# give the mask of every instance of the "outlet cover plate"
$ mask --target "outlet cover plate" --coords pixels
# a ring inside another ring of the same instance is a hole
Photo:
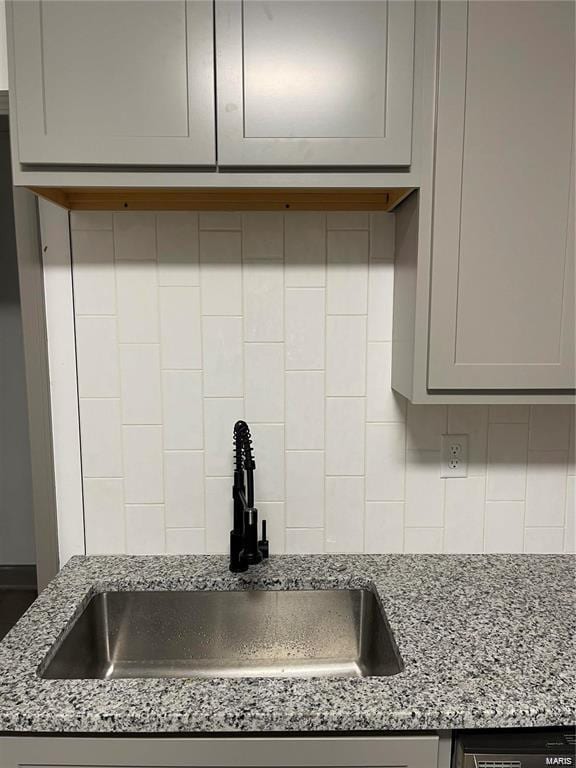
[[[441,478],[463,478],[468,476],[468,452],[469,436],[466,434],[447,434],[441,436]]]

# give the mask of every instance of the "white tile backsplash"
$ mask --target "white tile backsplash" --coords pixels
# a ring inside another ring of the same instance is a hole
[[[394,217],[384,213],[373,213],[370,218],[370,259],[373,260],[393,262],[394,258],[395,238]]]
[[[526,405],[495,405],[489,407],[489,423],[528,423],[530,412],[530,406]]]
[[[284,338],[283,279],[282,262],[273,262],[269,260],[255,261],[245,261],[243,265],[244,334],[246,342],[281,342]]]
[[[79,396],[88,398],[111,397],[120,397],[120,386],[118,356],[117,324],[115,317],[89,317],[83,316],[76,319],[78,382]]]
[[[242,228],[242,219],[241,214],[228,212],[203,212],[199,214],[199,229],[203,231],[240,231]]]
[[[319,528],[324,526],[325,473],[324,464],[324,453],[320,451],[287,451],[286,456],[286,518],[288,527],[301,528]]]
[[[576,475],[576,428],[575,411],[573,408],[571,416],[571,426],[570,445],[568,453],[568,475]]]
[[[233,432],[233,427],[236,421],[244,418],[244,402],[242,398],[205,398],[203,404],[204,422],[208,427],[204,433],[205,461],[205,471],[207,476],[221,477],[230,475],[233,470],[233,448],[232,444]]]
[[[127,343],[146,343],[159,342],[159,329],[158,292],[156,268],[156,262],[128,261],[115,263],[117,303],[118,307],[117,312],[119,341]]]
[[[559,554],[563,552],[564,540],[564,529],[561,527],[525,527],[524,550],[527,552],[547,554]]]
[[[572,553],[576,552],[576,477],[570,475],[567,479],[566,500],[566,512],[564,538],[564,552],[568,553]]]
[[[252,424],[251,430],[255,448],[256,464],[259,470],[257,492],[259,501],[281,501],[285,499],[285,464],[284,441],[284,424]]]
[[[520,500],[525,499],[528,437],[528,425],[514,423],[508,424],[493,423],[489,425],[488,438],[487,499],[497,501]]]
[[[368,337],[368,341],[392,341],[393,304],[391,300],[393,293],[394,267],[393,263],[371,261],[369,268],[369,282]]]
[[[303,529],[293,528],[286,528],[286,552],[293,554],[312,554],[324,552],[324,528],[313,529],[307,528]]]
[[[527,526],[564,526],[567,479],[566,464],[567,455],[565,451],[528,451],[528,462],[526,492],[526,518],[525,522]]]
[[[246,418],[249,423],[261,422],[276,423],[284,421],[284,388],[285,380],[283,344],[275,343],[248,343],[244,345],[245,405]]]
[[[200,275],[202,310],[204,315],[240,316],[242,312],[242,281],[240,268],[241,260],[241,234],[236,232],[200,232]]]
[[[402,553],[404,546],[404,502],[372,502],[368,501],[366,505],[365,516],[365,529],[364,552],[369,553]]]
[[[285,553],[285,532],[286,528],[285,509],[285,502],[268,502],[258,501],[258,508],[260,516],[260,520],[265,520],[267,527],[267,535],[269,542],[270,554],[281,554]]]
[[[268,523],[271,551],[305,553],[341,551],[389,552],[572,551],[576,548],[574,485],[574,408],[557,406],[410,406],[390,389],[393,280],[394,215],[382,213],[117,213],[73,213],[72,242],[87,552],[227,552],[232,513],[232,433],[235,420],[246,418],[252,426],[256,459],[256,503]],[[439,436],[448,431],[470,435],[469,477],[444,480],[440,478]]]
[[[121,397],[122,407],[122,423],[127,424],[162,424],[162,398],[160,364],[160,349],[158,344],[120,344],[119,349]]]
[[[201,450],[204,445],[202,383],[202,376],[200,372],[183,370],[179,371],[175,370],[162,372],[164,443],[165,450]]]
[[[205,484],[206,544],[206,551],[210,553],[224,553],[229,551],[229,533],[231,526],[231,497],[232,477],[206,477]]]
[[[326,477],[326,528],[325,547],[327,552],[362,552],[364,547],[364,516],[360,514],[354,514],[352,510],[362,510],[364,503],[364,477]]]
[[[204,456],[202,451],[179,451],[164,451],[164,485],[166,526],[177,528],[201,528],[205,527],[204,504]]]
[[[344,398],[328,397],[326,403],[326,475],[365,475],[365,446],[366,442],[365,433],[366,426],[365,417],[365,398]]]
[[[114,257],[113,237],[111,231],[73,231],[71,235],[72,247],[74,254],[73,277],[75,311],[77,315],[114,315],[116,311],[116,297],[115,280],[113,267]]]
[[[152,554],[166,552],[166,533],[163,509],[161,505],[130,505],[125,507],[126,523],[126,553],[131,554]]]
[[[282,213],[270,212],[252,212],[243,214],[243,253],[245,258],[252,259],[266,259],[283,260],[284,252],[283,240],[284,234],[284,217]]]
[[[331,396],[364,396],[366,392],[366,358],[367,354],[366,335],[366,316],[328,315],[326,329],[326,393]]]
[[[406,418],[406,400],[391,388],[392,354],[392,342],[369,342],[367,346],[367,407],[366,418],[368,422],[404,422]]]
[[[204,370],[204,394],[208,397],[241,397],[244,390],[242,320],[238,317],[224,317],[212,316],[203,318],[202,330]]]
[[[341,212],[327,213],[327,226],[328,230],[369,230],[369,222],[370,218],[369,214],[362,212],[351,212],[347,213]]]
[[[446,431],[447,419],[447,406],[439,405],[424,406],[407,404],[407,448],[418,450],[440,450],[440,436]]]
[[[486,471],[488,423],[488,415],[487,410],[484,406],[476,405],[457,405],[448,407],[448,419],[447,434],[469,434],[468,467],[469,476],[485,475]]]
[[[442,528],[436,527],[413,527],[415,528],[406,527],[404,538],[404,552],[409,553],[428,554],[442,552]]]
[[[366,428],[366,498],[370,501],[399,501],[405,499],[406,451],[405,444],[405,424],[381,424],[367,423]]]
[[[366,315],[368,306],[368,265],[369,239],[367,231],[329,231],[327,237],[327,314],[335,314]]]
[[[81,398],[79,402],[81,444],[82,458],[82,470],[84,478],[106,478],[123,477],[121,423],[121,409],[120,400],[111,398],[101,399],[93,399]]]
[[[91,231],[100,230],[108,230],[112,231],[113,227],[113,213],[105,211],[98,212],[94,211],[85,212],[83,211],[74,211],[70,213],[70,220],[71,230]]]
[[[285,218],[285,287],[324,287],[326,283],[326,242],[325,215],[321,213],[309,212],[296,212]]]
[[[206,551],[205,546],[205,528],[166,528],[166,554],[176,554],[203,553]]]
[[[123,554],[126,550],[123,480],[119,478],[84,478],[83,488],[86,543],[86,554]]]
[[[533,405],[530,410],[529,445],[529,450],[567,450],[569,446],[572,409],[568,406],[562,406],[558,405],[553,407]]]
[[[440,451],[423,451],[407,450],[406,461],[406,496],[405,519],[407,526],[418,527],[442,527],[443,523],[445,488],[445,480],[440,478]]]
[[[323,449],[325,445],[325,377],[323,371],[285,371],[285,380],[286,416],[286,449]]]
[[[114,241],[115,259],[120,260],[135,260],[139,261],[148,260],[152,261],[156,259],[156,238],[155,215],[151,213],[138,211],[139,212],[119,212],[113,214],[114,226]]]
[[[286,288],[284,297],[285,321],[286,370],[323,370],[325,366],[325,290],[318,288]]]
[[[162,428],[158,426],[123,426],[122,431],[125,499],[127,504],[154,504],[163,502],[164,490],[162,450]]]
[[[160,287],[159,294],[161,349],[162,365],[163,369],[187,369],[200,370],[202,366],[200,291],[199,287]]]
[[[157,215],[158,281],[160,286],[172,286],[179,287],[199,285],[199,254],[198,231],[198,217],[196,213],[188,212],[164,212]]]
[[[453,478],[445,480],[444,551],[448,553],[481,553],[484,549],[484,517],[485,495],[485,477],[468,477],[466,478]]]
[[[484,545],[485,551],[497,553],[517,553],[523,551],[525,505],[524,502],[496,502],[488,501],[485,508],[485,536]]]

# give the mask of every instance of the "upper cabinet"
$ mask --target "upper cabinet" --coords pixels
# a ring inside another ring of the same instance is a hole
[[[8,77],[7,54],[6,21],[5,23],[5,4],[4,0],[0,0],[0,91],[8,91]]]
[[[575,308],[574,175],[575,3],[556,0],[521,2],[514,0],[444,0],[439,7],[435,148],[430,174],[416,194],[396,209],[396,250],[393,386],[413,402],[573,402],[576,385]]]
[[[414,0],[356,0],[350,3],[339,0],[315,0],[308,2],[289,0],[216,0],[218,135],[218,158],[222,166],[382,166],[409,165],[411,160],[414,39]]]
[[[440,46],[430,330],[428,389],[566,389],[576,387],[574,349],[574,186],[574,2],[528,2],[477,0],[469,3],[443,2],[440,9]]]
[[[12,45],[12,85],[15,95],[16,159],[23,169],[46,166],[154,166],[196,168],[211,166],[277,167],[288,166],[409,166],[411,161],[415,16],[414,0],[273,0],[130,0],[70,2],[66,0],[11,0],[9,20]]]
[[[12,80],[17,110],[18,161],[24,165],[174,165],[207,166],[216,164],[214,101],[213,4],[208,0],[118,0],[114,2],[53,0],[29,0],[10,3],[13,62]]]

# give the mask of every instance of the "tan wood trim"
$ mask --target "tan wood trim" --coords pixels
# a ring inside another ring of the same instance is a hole
[[[30,190],[37,195],[46,199],[62,207],[69,209],[70,205],[66,189],[52,188],[43,188],[29,187]]]
[[[303,189],[239,188],[214,189],[198,188],[117,188],[97,187],[93,188],[71,187],[60,188],[48,187],[29,187],[34,193],[70,210],[283,210],[388,211],[392,209],[411,192],[411,188],[362,189],[328,188]]]

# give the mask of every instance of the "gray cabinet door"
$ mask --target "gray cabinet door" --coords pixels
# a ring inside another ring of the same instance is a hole
[[[575,387],[574,330],[574,3],[553,1],[528,2],[477,0],[470,2],[442,2],[440,10],[440,44],[428,386],[430,390],[561,390]]]
[[[216,0],[218,147],[219,163],[226,166],[377,166],[408,165],[411,159],[414,24],[414,0],[274,0]]]
[[[215,164],[213,30],[213,6],[209,0],[127,0],[70,2],[66,0],[16,0],[9,4],[9,33],[12,43],[12,86],[16,97],[18,156],[21,164],[208,165]]]
[[[0,737],[0,768],[19,768],[32,765],[42,768],[161,768],[274,768],[389,768],[445,768],[444,763],[438,766],[439,738],[434,735],[404,735],[380,737],[363,736],[353,737],[327,737],[320,735],[307,738],[296,737],[276,738],[260,734],[255,736],[247,735],[236,738],[201,737],[193,738],[166,738],[159,734],[156,738],[88,737]]]

